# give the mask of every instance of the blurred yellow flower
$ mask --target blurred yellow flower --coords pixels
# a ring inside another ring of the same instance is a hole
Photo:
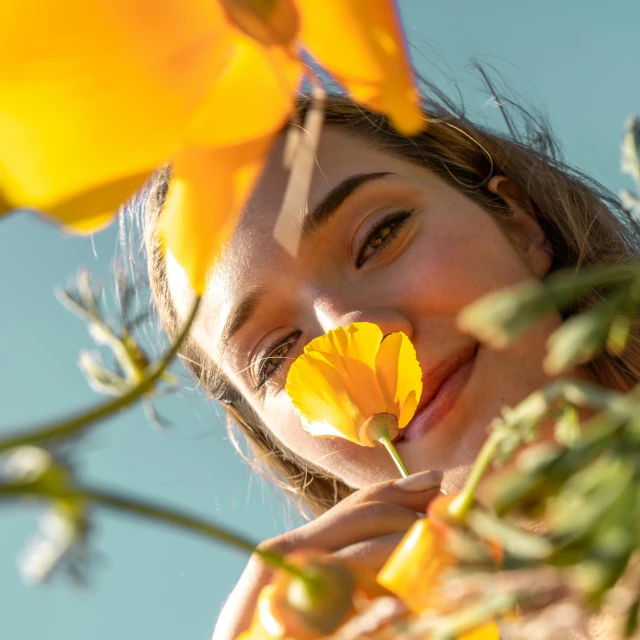
[[[424,128],[425,123],[419,107],[420,99],[415,86],[396,5],[392,0],[297,0],[301,16],[301,41],[315,59],[341,83],[355,100],[376,112],[386,114],[395,128],[404,135],[412,135]],[[344,30],[341,38],[338,30]]]
[[[203,292],[208,268],[228,234],[260,171],[274,138],[292,113],[294,98],[306,69],[298,58],[298,48],[306,48],[362,103],[389,116],[396,127],[406,133],[417,133],[424,124],[393,0],[322,0],[279,0],[267,3],[259,0],[109,0],[40,0],[35,12],[22,0],[2,0],[0,10],[0,214],[17,207],[42,211],[67,229],[87,234],[109,223],[118,207],[139,189],[159,165],[174,160],[174,177],[160,231],[166,248],[184,268],[197,293]]]
[[[302,550],[286,556],[289,565],[301,571],[300,575],[293,575],[281,569],[275,571],[270,583],[261,590],[256,605],[251,627],[240,636],[238,640],[266,640],[278,638],[291,638],[297,640],[309,640],[322,637],[330,637],[343,624],[359,614],[376,598],[389,595],[388,591],[377,583],[373,574],[363,567],[333,558],[329,555],[311,550]]]
[[[418,612],[428,609],[441,610],[446,603],[440,592],[440,579],[443,573],[455,566],[455,558],[448,550],[444,535],[434,527],[430,519],[420,519],[414,523],[377,575],[378,582],[402,599],[413,611]]]
[[[356,321],[345,328],[340,327],[311,341],[293,364],[287,377],[286,390],[301,417],[304,428],[315,437],[341,437],[363,446],[376,446],[378,438],[371,418],[385,415],[384,427],[389,430],[388,437],[392,439],[413,417],[422,392],[422,374],[413,345],[404,333],[393,333],[386,336],[376,324]]]
[[[442,590],[441,577],[456,564],[456,559],[446,546],[446,533],[429,519],[421,519],[415,522],[395,549],[377,576],[378,582],[398,597],[415,613],[432,610],[445,614],[451,612],[451,603]],[[458,640],[500,640],[499,629],[495,623],[489,622],[458,637]]]

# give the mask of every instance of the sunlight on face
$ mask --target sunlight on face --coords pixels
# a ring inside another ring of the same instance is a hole
[[[272,431],[286,446],[356,488],[397,475],[382,448],[363,448],[340,439],[314,438],[305,432],[283,388],[289,366],[311,339],[329,330],[356,321],[376,322],[385,334],[402,330],[413,341],[424,373],[425,392],[438,381],[464,363],[466,375],[450,376],[432,407],[419,407],[411,434],[397,446],[410,471],[445,469],[444,489],[457,489],[486,436],[488,425],[503,406],[515,404],[547,380],[541,368],[545,339],[561,320],[557,316],[547,319],[506,351],[493,352],[457,331],[455,318],[464,307],[487,292],[545,273],[551,259],[534,248],[526,255],[516,249],[487,212],[426,169],[380,151],[341,132],[327,128],[321,140],[298,257],[293,258],[272,238],[288,175],[281,165],[282,144],[277,147],[229,246],[213,272],[195,334],[198,341],[248,399]],[[169,279],[179,310],[188,308],[189,290],[180,280],[177,265],[169,266]]]

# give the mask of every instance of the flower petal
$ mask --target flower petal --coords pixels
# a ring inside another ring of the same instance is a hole
[[[131,195],[141,188],[152,174],[143,173],[97,187],[70,199],[62,202],[53,208],[46,211],[38,212],[44,218],[63,223],[64,230],[76,234],[88,234],[98,231],[107,226],[112,222],[120,205],[126,201]]]
[[[393,552],[377,576],[377,581],[395,594],[416,613],[427,609],[446,610],[448,602],[442,593],[440,582],[443,573],[455,565],[455,558],[448,549],[443,535],[435,529],[429,519],[422,519],[413,524]]]
[[[221,68],[230,28],[220,6],[210,0],[111,0],[107,3],[100,0],[39,0],[36,11],[29,11],[22,0],[4,0],[0,5],[0,92],[3,102],[0,111],[0,198],[13,207],[50,209],[100,186],[151,171],[174,153],[181,143],[187,123],[206,95],[211,82]],[[101,201],[85,212],[88,218],[116,208],[119,203]]]
[[[386,114],[396,129],[405,135],[414,135],[424,128],[426,122],[421,113],[419,94],[414,84],[412,72],[395,3],[391,0],[322,0],[298,0],[301,17],[301,40],[312,56],[348,90],[355,100],[374,110]]]
[[[197,146],[213,146],[234,145],[277,133],[284,125],[293,109],[293,97],[302,79],[302,65],[281,47],[265,47],[239,32],[233,36],[229,45],[224,68],[212,84],[205,100],[190,126],[188,134],[189,142]]]
[[[302,419],[304,428],[313,435],[324,437],[342,437],[360,444],[359,429],[365,419],[354,402],[349,389],[345,384],[345,379],[327,359],[323,353],[307,353],[298,357],[291,367],[287,377],[286,390]]]
[[[221,5],[232,23],[253,39],[266,45],[276,45],[287,46],[291,45],[298,32],[299,26],[299,16],[294,0],[271,0],[267,2],[263,0],[221,0]]]
[[[408,338],[404,333],[398,332],[386,336],[382,342],[376,358],[376,374],[384,397],[393,410],[387,411],[398,417],[398,425],[402,430],[408,423],[414,414],[422,392],[422,372],[417,357],[415,349]]]
[[[422,389],[422,375],[415,351],[406,335],[397,332],[383,339],[382,329],[373,323],[357,322],[345,327],[339,327],[313,340],[305,346],[304,353],[292,365],[287,380],[286,389],[307,430],[314,435],[339,435],[359,444],[370,444],[360,439],[360,430],[366,420],[377,414],[393,414],[403,429],[414,414]]]
[[[382,331],[376,324],[367,322],[355,322],[345,327],[338,327],[323,335],[319,336],[307,344],[304,349],[305,353],[316,351],[324,353],[333,353],[344,357],[360,361],[375,370],[376,355],[384,336]]]
[[[386,401],[380,389],[374,370],[366,363],[354,358],[348,358],[335,354],[318,352],[318,355],[322,355],[340,378],[344,386],[349,392],[352,402],[358,407],[360,414],[366,418],[379,413],[387,413],[392,407]]]
[[[232,233],[237,217],[263,166],[272,142],[272,138],[265,138],[237,146],[218,149],[191,148],[176,156],[173,163],[173,174],[165,205],[158,224],[158,232],[163,245],[183,268],[197,295],[204,292],[207,274],[224,243]]]
[[[367,418],[376,413],[387,412],[387,406],[380,390],[375,373],[375,358],[383,337],[381,329],[376,324],[365,322],[355,322],[346,327],[339,327],[313,340],[305,346],[305,353],[322,353],[342,378],[342,384],[348,388],[353,403],[358,407],[361,414]]]

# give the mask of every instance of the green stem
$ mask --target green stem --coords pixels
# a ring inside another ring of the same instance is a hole
[[[484,475],[492,463],[502,436],[493,431],[482,448],[476,459],[462,491],[453,500],[450,504],[448,510],[448,515],[459,522],[463,522],[468,512],[475,502],[475,493]]]
[[[407,477],[410,475],[408,470],[398,453],[395,447],[391,441],[389,437],[380,437],[377,441],[384,446],[395,463],[403,477]]]
[[[150,391],[172,361],[187,336],[195,318],[200,304],[200,298],[196,298],[188,317],[176,339],[162,359],[148,367],[143,380],[123,395],[110,400],[70,418],[65,418],[43,426],[24,430],[18,430],[17,434],[0,439],[0,452],[23,445],[39,443],[45,440],[67,438],[108,417],[118,411],[127,407]]]
[[[125,496],[88,488],[45,488],[35,483],[28,485],[0,485],[0,499],[17,498],[29,495],[47,500],[63,500],[80,501],[85,500],[112,510],[128,513],[142,518],[154,520],[216,540],[250,554],[254,554],[273,567],[287,572],[307,582],[309,578],[304,571],[290,564],[279,553],[261,549],[253,542],[216,524],[180,511],[167,509],[163,506],[146,501],[132,500]]]
[[[514,409],[506,420],[513,423],[512,428],[516,427],[518,422],[525,418],[530,419],[533,415],[538,423],[558,401],[564,400],[580,407],[592,407],[623,415],[632,415],[636,409],[636,404],[640,395],[640,384],[625,395],[588,382],[561,379],[551,383],[546,387],[531,394]],[[455,520],[462,522],[475,502],[475,494],[480,483],[492,463],[504,435],[494,430],[486,441],[478,455],[463,489],[460,493],[449,505],[448,513]]]

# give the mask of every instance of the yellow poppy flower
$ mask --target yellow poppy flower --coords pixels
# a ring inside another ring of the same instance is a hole
[[[296,551],[286,556],[287,563],[300,571],[302,575],[294,575],[281,569],[275,570],[271,582],[262,589],[258,597],[250,629],[240,636],[239,640],[267,640],[278,638],[291,638],[297,640],[312,640],[316,638],[339,636],[339,627],[362,613],[371,602],[390,593],[376,581],[375,576],[366,568],[333,558],[323,553],[310,550]]]
[[[377,579],[379,583],[397,596],[413,611],[417,613],[428,610],[433,610],[445,614],[451,611],[451,605],[441,590],[441,580],[444,573],[454,567],[456,560],[447,547],[444,533],[436,527],[430,519],[422,519],[415,522],[403,538],[378,574]],[[489,622],[458,637],[458,640],[500,640],[499,629],[495,623]]]
[[[442,610],[446,603],[441,594],[439,584],[442,574],[455,565],[455,557],[449,552],[443,535],[435,529],[430,519],[420,519],[414,523],[377,575],[378,582],[401,598],[413,611],[418,612],[428,609]]]
[[[207,271],[255,183],[274,138],[292,113],[294,98],[305,68],[296,56],[299,47],[318,52],[318,60],[364,104],[389,116],[399,129],[415,133],[424,125],[392,0],[378,0],[372,4],[357,0],[328,0],[319,3],[293,0],[266,3],[255,0],[72,0],[40,0],[35,13],[21,0],[2,0],[0,8],[0,214],[16,208],[40,210],[72,232],[89,233],[109,223],[118,207],[139,189],[159,165],[175,159],[175,183],[170,187],[166,217],[160,229],[165,247],[184,268],[197,294],[203,291]]]
[[[396,4],[386,0],[298,0],[301,17],[301,41],[315,59],[341,83],[355,100],[372,110],[387,115],[396,129],[406,135],[414,135],[424,128],[424,121],[419,107],[420,99],[413,80]]]
[[[376,324],[356,321],[345,328],[340,327],[311,341],[293,364],[287,377],[286,390],[301,417],[304,428],[315,437],[341,437],[364,446],[376,446],[381,437],[392,440],[408,423],[414,414],[422,392],[422,374],[413,345],[404,333],[393,333],[386,336]]]

